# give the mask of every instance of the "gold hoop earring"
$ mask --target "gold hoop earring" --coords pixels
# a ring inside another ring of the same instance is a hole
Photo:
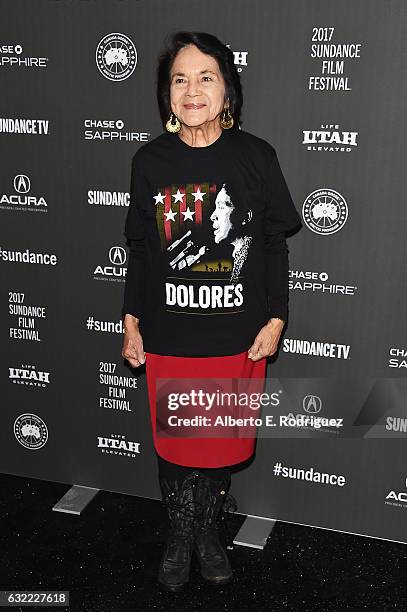
[[[171,133],[175,133],[180,131],[181,127],[181,124],[179,120],[175,114],[171,111],[168,119],[165,125],[166,130]]]
[[[227,99],[226,105],[221,114],[220,124],[223,129],[230,129],[234,124],[234,120],[229,110],[229,99]]]

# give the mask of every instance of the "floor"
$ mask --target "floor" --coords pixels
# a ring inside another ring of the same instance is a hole
[[[160,502],[108,492],[99,492],[80,517],[52,511],[52,507],[68,489],[67,485],[1,474],[0,478],[1,554],[0,589],[7,590],[68,590],[70,594],[70,612],[129,612],[141,610],[171,610],[264,611],[320,612],[341,611],[407,611],[407,546],[375,539],[277,522],[264,551],[237,546],[228,553],[234,572],[234,582],[223,587],[209,587],[201,579],[195,557],[192,565],[190,582],[182,593],[166,593],[157,588],[156,575],[168,527],[166,511]],[[236,533],[245,517],[231,514],[229,521],[231,532]],[[54,607],[47,609],[62,610],[67,608]],[[26,610],[33,607],[12,608]]]

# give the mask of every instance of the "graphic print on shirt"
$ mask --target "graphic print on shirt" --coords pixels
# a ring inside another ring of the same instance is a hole
[[[247,258],[252,238],[249,229],[249,225],[252,218],[252,210],[239,206],[227,183],[218,186],[213,183],[204,182],[179,185],[169,185],[159,188],[154,198],[156,209],[156,219],[161,243],[161,247],[168,271],[166,286],[166,304],[168,311],[198,314],[234,313],[243,311],[244,293],[244,264]]]

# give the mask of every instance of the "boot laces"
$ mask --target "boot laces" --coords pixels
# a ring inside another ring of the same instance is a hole
[[[197,474],[193,473],[183,481],[181,488],[177,492],[171,491],[164,500],[164,504],[171,510],[174,510],[184,515],[184,517],[195,519],[200,515],[196,511],[196,506],[193,493],[192,496],[193,498],[189,500],[184,500],[183,498],[189,488],[194,490]]]
[[[196,508],[200,506],[196,513],[198,516],[198,529],[202,530],[203,532],[216,530],[218,525],[226,531],[227,549],[234,549],[233,540],[233,536],[230,531],[228,523],[228,515],[229,515],[237,510],[237,503],[235,497],[231,494],[226,492],[222,495],[221,491],[224,490],[223,483],[221,487],[215,488],[215,484],[213,482],[212,484],[216,491],[212,491],[211,483],[208,478],[204,478],[203,483],[206,488],[205,494],[207,493],[215,506],[217,497],[223,497],[218,514],[214,523],[205,520],[201,521],[205,506],[197,501],[196,504]]]

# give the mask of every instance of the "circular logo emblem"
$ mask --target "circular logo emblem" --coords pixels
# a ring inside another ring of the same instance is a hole
[[[48,430],[44,421],[38,416],[34,414],[26,413],[17,417],[14,423],[14,433],[16,438],[21,445],[31,450],[36,450],[43,447],[46,443],[48,439]]]
[[[346,202],[342,195],[331,189],[324,188],[315,191],[308,195],[304,202],[302,212],[305,223],[310,230],[321,235],[332,234],[340,230],[346,222],[348,215],[348,207]]]
[[[127,256],[126,251],[123,247],[117,246],[115,246],[110,248],[109,253],[109,258],[110,262],[114,265],[123,265],[126,261]]]
[[[30,180],[28,176],[24,175],[16,175],[13,182],[14,188],[16,192],[24,194],[29,192],[31,187]]]
[[[315,395],[308,395],[303,398],[303,409],[306,413],[315,414],[319,413],[321,411],[322,407],[322,403],[320,397]]]
[[[126,35],[118,33],[112,33],[105,36],[99,43],[96,50],[96,61],[98,68],[105,78],[114,81],[121,81],[126,79],[133,73],[137,63],[137,53],[135,45]]]

